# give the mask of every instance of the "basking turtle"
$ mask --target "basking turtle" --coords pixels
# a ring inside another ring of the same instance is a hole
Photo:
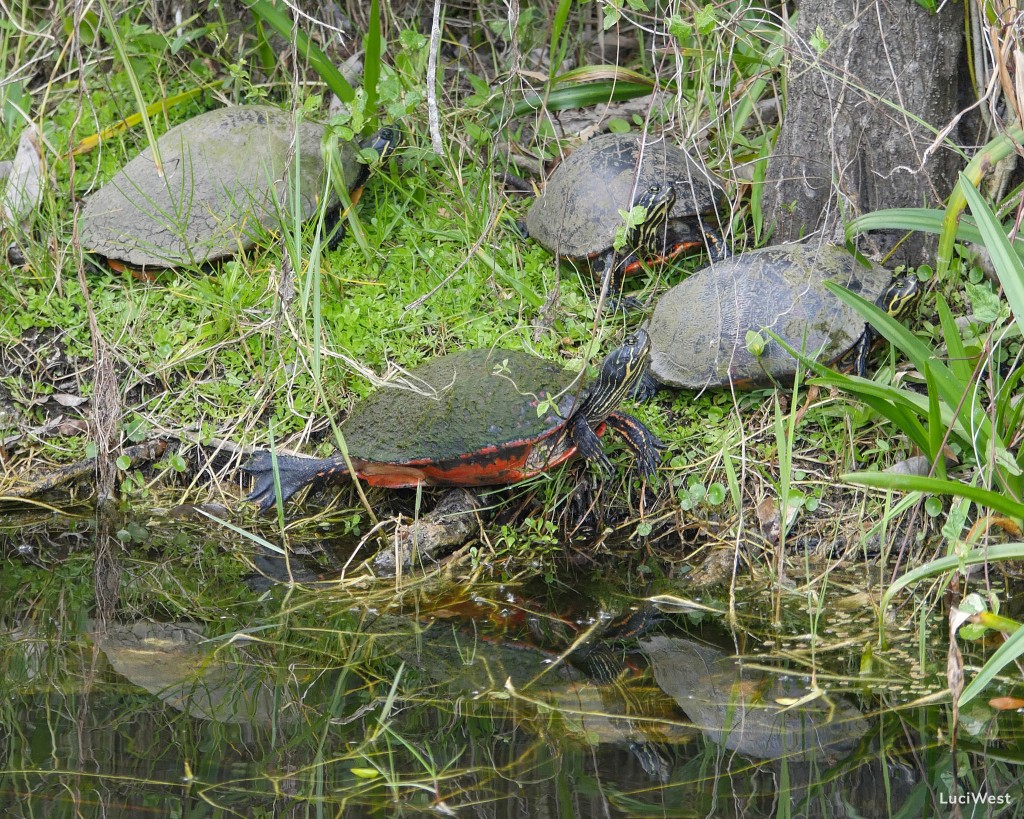
[[[721,184],[683,150],[662,139],[633,134],[603,134],[586,142],[561,163],[549,179],[544,193],[535,200],[526,217],[526,232],[548,250],[571,261],[588,264],[597,278],[610,273],[614,285],[621,285],[621,278],[638,270],[642,262],[662,261],[712,242],[711,257],[724,259],[725,247],[717,231],[704,223],[704,216],[712,219],[725,198]],[[626,237],[626,249],[618,259],[613,247],[616,231],[624,222],[620,212],[639,204],[648,208],[646,221]]]
[[[872,343],[877,336],[861,316],[826,289],[822,282],[831,280],[872,301],[895,317],[906,316],[915,306],[922,291],[916,276],[896,276],[876,264],[864,264],[844,246],[791,244],[767,247],[741,254],[697,272],[661,296],[647,327],[652,341],[651,366],[636,395],[645,399],[661,384],[695,389],[731,385],[742,389],[792,377],[798,362],[771,338],[758,358],[748,351],[746,333],[769,329],[793,347],[821,360],[833,362],[856,349],[856,372],[863,375]]]
[[[642,474],[650,476],[657,468],[661,443],[640,421],[615,409],[635,388],[646,367],[650,343],[646,332],[639,331],[606,357],[597,380],[581,391],[571,388],[575,375],[556,364],[521,351],[500,350],[461,351],[434,359],[409,372],[409,380],[416,385],[416,392],[382,389],[356,404],[341,428],[356,476],[372,485],[396,488],[421,484],[441,486],[476,486],[512,483],[552,468],[579,454],[606,467],[610,466],[599,439],[608,425],[617,431],[635,454]],[[315,459],[282,455],[275,458],[283,500],[312,481],[350,472],[341,453],[327,458]],[[250,499],[266,511],[277,502],[271,453],[259,452],[242,468],[256,477]],[[539,416],[541,402],[552,402]]]
[[[164,175],[158,173],[150,150],[141,152],[85,202],[78,224],[82,247],[135,269],[159,268],[215,262],[252,246],[264,230],[275,230],[294,211],[291,163],[299,160],[300,207],[304,220],[316,214],[323,185],[325,167],[320,147],[325,127],[305,120],[297,123],[291,113],[269,106],[238,106],[206,112],[172,128],[157,141]],[[357,201],[371,167],[359,161],[360,149],[373,148],[383,157],[399,144],[398,132],[386,127],[360,144],[340,143],[338,160],[353,202]],[[331,206],[337,211],[337,200],[331,192]]]

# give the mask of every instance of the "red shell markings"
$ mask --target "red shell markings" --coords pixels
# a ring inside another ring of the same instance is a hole
[[[411,488],[420,483],[430,486],[484,486],[514,483],[561,464],[576,454],[576,446],[570,446],[549,457],[534,459],[530,457],[538,447],[538,441],[525,441],[515,445],[502,447],[490,446],[451,461],[435,462],[425,459],[420,463],[391,464],[365,461],[353,457],[353,463],[361,478],[370,485],[388,488]]]
[[[392,488],[412,487],[416,484],[474,486],[512,483],[562,463],[572,457],[577,450],[563,434],[564,422],[576,399],[571,390],[559,399],[557,407],[542,416],[537,415],[538,402],[563,391],[573,381],[573,374],[558,365],[518,351],[498,350],[462,352],[442,357],[413,370],[415,390],[382,388],[357,404],[342,428],[354,466],[362,479],[371,485]]]

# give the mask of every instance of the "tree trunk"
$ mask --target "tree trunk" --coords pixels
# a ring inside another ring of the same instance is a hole
[[[934,145],[937,133],[957,115],[963,59],[963,4],[945,3],[940,14],[927,11],[912,0],[798,0],[798,22],[791,43],[784,122],[766,173],[763,204],[767,228],[775,242],[790,241],[814,235],[841,242],[843,224],[863,213],[894,207],[940,207],[953,186],[962,160],[948,144]],[[915,234],[897,250],[892,262],[918,264],[925,260],[926,237]],[[874,252],[888,253],[902,235],[873,234]],[[822,34],[826,47],[820,54]]]

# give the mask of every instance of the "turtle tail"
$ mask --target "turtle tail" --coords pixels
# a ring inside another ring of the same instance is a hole
[[[276,455],[277,474],[279,479],[281,501],[285,501],[299,490],[313,481],[337,475],[346,475],[350,472],[341,455],[318,459],[283,455]],[[278,496],[275,484],[274,460],[271,453],[267,451],[254,452],[248,462],[242,466],[242,470],[252,475],[254,479],[252,490],[246,500],[257,503],[261,512],[266,512],[276,504]]]

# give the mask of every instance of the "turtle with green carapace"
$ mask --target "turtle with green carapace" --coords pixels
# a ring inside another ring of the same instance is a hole
[[[584,387],[575,386],[576,374],[552,362],[525,352],[499,349],[457,352],[431,360],[407,373],[405,390],[382,388],[356,404],[341,427],[348,453],[317,459],[257,452],[243,468],[256,478],[249,498],[266,511],[277,502],[276,472],[282,501],[314,481],[350,474],[349,464],[359,479],[371,485],[395,488],[420,486],[482,486],[514,483],[553,468],[578,455],[608,467],[600,436],[610,427],[620,434],[637,459],[641,473],[647,477],[655,472],[663,445],[639,420],[618,410],[619,403],[634,391],[647,366],[650,339],[640,330],[607,356],[595,381]]]

